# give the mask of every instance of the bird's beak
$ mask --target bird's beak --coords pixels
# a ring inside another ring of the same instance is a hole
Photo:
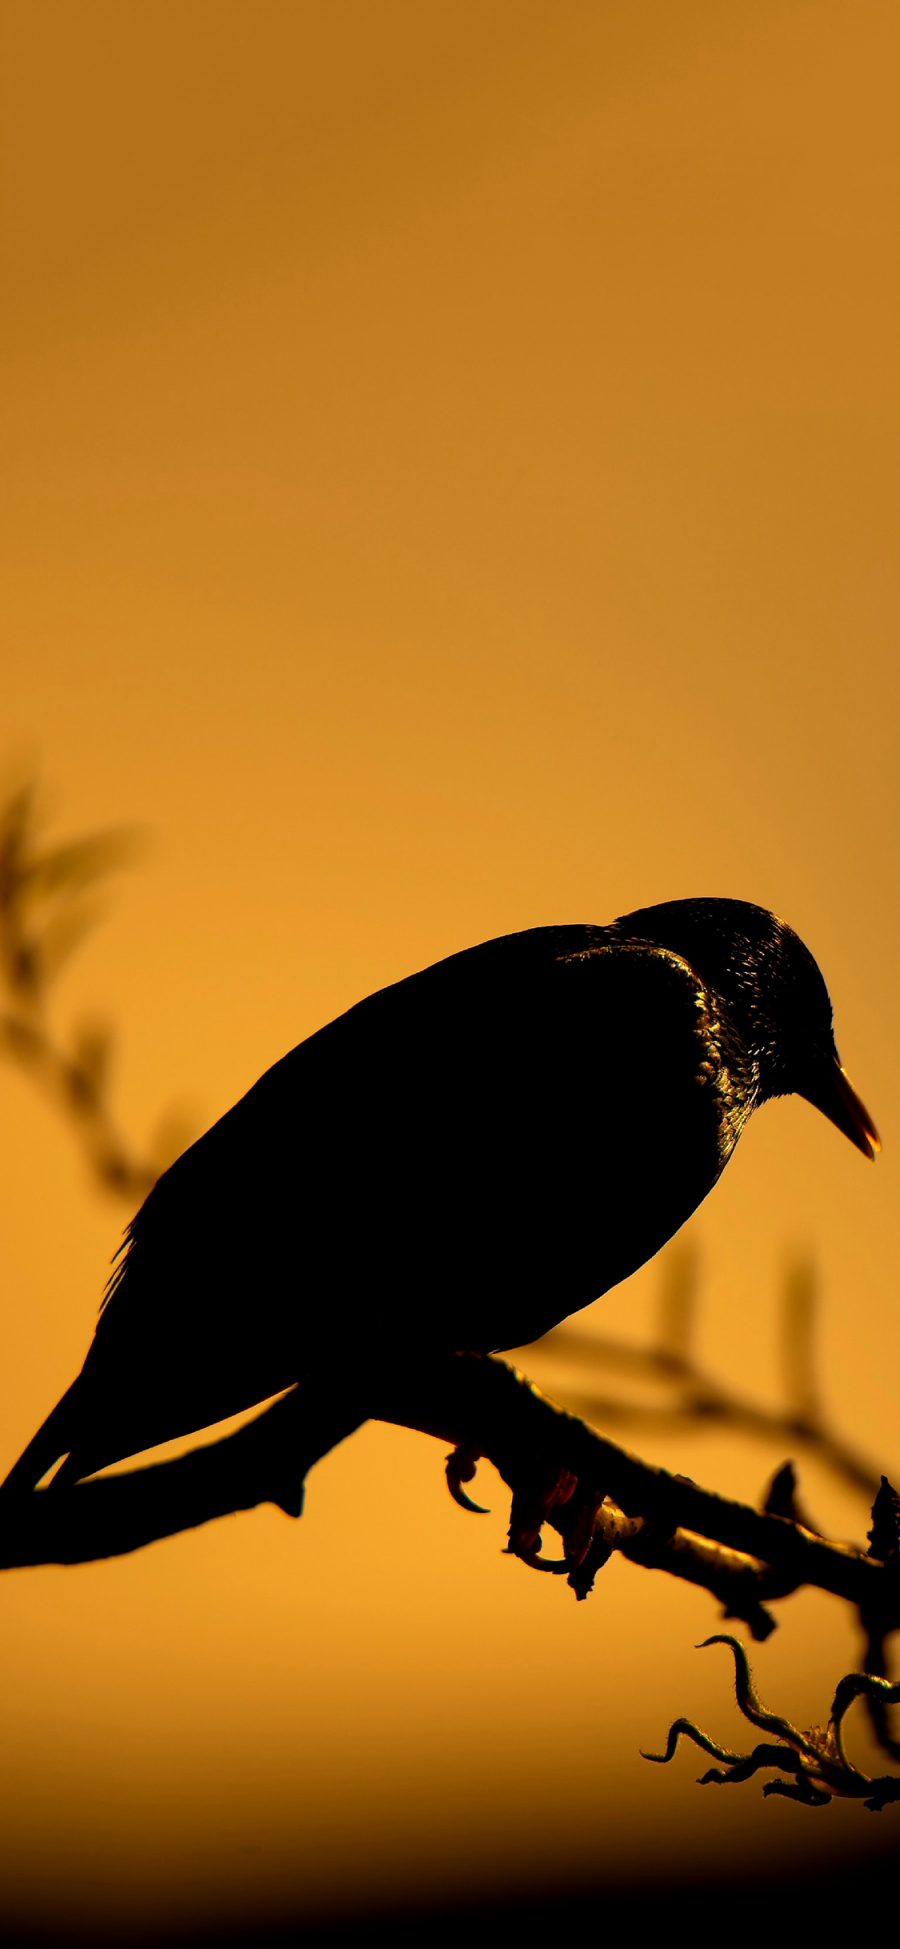
[[[850,1082],[839,1061],[836,1057],[833,1063],[822,1075],[818,1076],[813,1086],[800,1092],[855,1144],[866,1157],[873,1160],[881,1149],[881,1142],[871,1117]]]

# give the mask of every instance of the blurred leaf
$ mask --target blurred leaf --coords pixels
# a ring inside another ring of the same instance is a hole
[[[42,987],[41,961],[41,948],[38,940],[14,936],[5,943],[5,955],[9,985],[14,993],[19,992],[27,997],[32,1003]]]
[[[782,1356],[785,1390],[789,1407],[796,1420],[810,1426],[816,1426],[821,1419],[822,1410],[815,1368],[815,1339],[818,1309],[818,1279],[815,1264],[809,1257],[796,1260],[786,1271],[782,1318]]]
[[[197,1117],[176,1109],[168,1110],[156,1126],[150,1146],[150,1156],[158,1175],[163,1174],[195,1139],[198,1134],[199,1125]]]
[[[692,1245],[683,1242],[675,1249],[668,1252],[663,1261],[660,1299],[659,1348],[679,1363],[687,1361],[692,1351],[698,1289],[699,1255]]]
[[[141,836],[136,829],[107,832],[62,846],[29,861],[22,871],[21,884],[30,895],[79,889],[132,860],[140,848]]]
[[[84,1021],[76,1027],[72,1041],[72,1057],[74,1063],[90,1081],[98,1096],[106,1089],[110,1073],[113,1045],[113,1034],[110,1026],[100,1020]]]
[[[0,906],[8,906],[20,885],[23,860],[27,850],[27,837],[33,823],[34,809],[34,788],[30,783],[14,791],[0,810]]]
[[[104,902],[97,898],[82,901],[56,914],[43,930],[38,948],[40,980],[42,986],[53,981],[90,932],[92,932],[105,912]]]
[[[43,1052],[43,1039],[39,1030],[29,1022],[16,1015],[7,1014],[0,1017],[0,1047],[18,1058],[32,1061],[40,1058]]]

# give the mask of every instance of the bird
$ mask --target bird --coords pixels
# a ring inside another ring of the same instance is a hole
[[[815,959],[793,929],[766,909],[738,899],[678,899],[638,909],[607,924],[540,925],[466,948],[367,997],[288,1052],[159,1177],[124,1234],[82,1370],[8,1474],[3,1493],[79,1481],[115,1462],[221,1421],[286,1389],[395,1357],[408,1363],[437,1352],[493,1354],[528,1344],[630,1276],[675,1234],[714,1187],[752,1113],[768,1100],[795,1092],[816,1107],[869,1159],[881,1148],[876,1129],[836,1053],[829,994]]]

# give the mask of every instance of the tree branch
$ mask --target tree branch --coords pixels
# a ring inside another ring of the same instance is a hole
[[[234,1433],[177,1459],[80,1484],[0,1497],[0,1567],[81,1562],[119,1554],[218,1517],[270,1501],[294,1517],[302,1511],[304,1478],[316,1461],[368,1417],[415,1429],[490,1459],[515,1496],[558,1530],[569,1550],[560,1563],[579,1595],[586,1595],[595,1571],[614,1549],[633,1561],[703,1585],[763,1636],[773,1627],[762,1606],[805,1583],[830,1592],[859,1608],[870,1630],[884,1635],[900,1626],[900,1578],[896,1564],[817,1536],[786,1518],[763,1513],[639,1460],[553,1404],[504,1361],[476,1356],[448,1355],[390,1369],[382,1363],[336,1388],[296,1387]],[[547,1491],[563,1472],[577,1480],[578,1494],[548,1508]],[[534,1562],[535,1546],[514,1522],[512,1548]],[[581,1555],[572,1542],[587,1505],[593,1518]]]

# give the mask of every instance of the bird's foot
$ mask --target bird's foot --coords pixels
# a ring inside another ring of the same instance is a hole
[[[567,1575],[578,1596],[586,1596],[592,1587],[596,1573],[611,1553],[596,1529],[597,1514],[604,1499],[603,1493],[586,1486],[568,1469],[562,1468],[549,1474],[537,1475],[514,1491],[512,1506],[508,1550],[532,1567],[552,1574]],[[542,1559],[542,1528],[550,1519],[563,1537],[564,1556],[558,1559]]]
[[[569,1469],[550,1466],[534,1471],[527,1482],[520,1483],[513,1494],[507,1551],[533,1568],[549,1574],[566,1575],[577,1597],[584,1598],[590,1593],[598,1570],[608,1561],[611,1551],[597,1525],[597,1516],[604,1499],[602,1492],[585,1487]],[[489,1513],[469,1496],[463,1485],[474,1480],[481,1455],[476,1449],[460,1443],[445,1460],[446,1479],[451,1496],[460,1507],[471,1513]],[[543,1558],[543,1526],[552,1519],[563,1540],[564,1555],[560,1558]]]

